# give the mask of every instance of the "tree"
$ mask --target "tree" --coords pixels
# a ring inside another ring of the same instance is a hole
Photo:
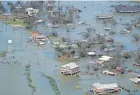
[[[137,49],[136,58],[135,56],[135,61],[136,63],[140,64],[140,51],[138,50]]]
[[[136,33],[135,33],[131,36],[133,37],[135,41],[139,41],[140,39],[139,35]]]
[[[0,0],[0,10],[1,12],[5,12],[4,6],[2,4]]]
[[[105,41],[105,37],[100,35],[96,35],[98,36],[96,38],[99,43],[104,43]]]

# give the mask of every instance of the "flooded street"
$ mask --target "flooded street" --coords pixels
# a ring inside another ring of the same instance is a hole
[[[60,66],[61,66],[66,63],[59,62],[56,58],[56,54],[55,50],[52,45],[49,41],[46,42],[46,46],[43,48],[40,47],[32,44],[31,42],[27,42],[27,38],[28,39],[30,35],[25,29],[21,29],[15,30],[9,25],[0,22],[0,28],[3,32],[0,32],[0,47],[1,51],[8,51],[8,40],[12,40],[13,42],[12,46],[13,52],[13,56],[14,56],[13,60],[18,62],[15,65],[14,63],[8,64],[4,63],[0,63],[0,85],[1,83],[0,90],[0,95],[32,95],[32,90],[28,85],[27,79],[25,75],[25,67],[29,62],[31,66],[31,74],[32,82],[36,88],[36,90],[33,95],[55,95],[55,91],[54,91],[49,83],[49,80],[43,77],[42,77],[41,73],[43,73],[56,79],[56,81],[61,93],[61,95],[84,95],[90,85],[96,82],[107,83],[115,82],[119,84],[124,86],[129,89],[139,89],[138,93],[133,95],[140,95],[140,85],[133,84],[129,79],[130,77],[134,76],[133,74],[129,74],[114,76],[109,76],[101,74],[97,71],[94,72],[94,75],[80,75],[80,77],[72,76],[65,76],[60,73]],[[109,32],[104,30],[104,25],[103,23],[95,19],[95,16],[99,14],[108,14],[112,13],[113,8],[111,9],[110,5],[115,4],[119,4],[119,2],[90,2],[92,1],[85,2],[87,1],[74,2],[70,1],[72,2],[61,2],[61,4],[66,6],[68,3],[73,5],[82,10],[81,16],[81,20],[85,20],[85,21],[96,29],[96,32],[100,32],[104,33]],[[115,18],[118,24],[114,25],[108,24],[107,26],[117,33],[119,33],[113,36],[112,36],[115,40],[119,41],[125,45],[126,45],[125,50],[131,51],[140,48],[140,44],[138,43],[134,43],[132,37],[132,33],[124,34],[124,35],[119,34],[120,30],[123,30],[126,26],[122,24],[124,24],[130,22],[130,20],[135,20],[139,17],[139,13],[134,14],[136,15],[131,16],[131,14],[125,14],[125,15],[114,13]],[[78,33],[87,31],[86,30],[87,26],[82,25],[80,26],[77,25],[70,31],[69,36],[72,40],[78,40],[82,39],[81,37]],[[87,66],[85,65],[89,63],[89,58],[85,58],[75,62],[80,65],[80,69],[83,71],[87,71],[82,67]],[[67,28],[57,28],[55,29],[51,29],[51,32],[52,31],[56,31],[61,36],[67,36],[66,29]],[[127,63],[129,68],[135,69],[136,68],[132,68],[132,61],[131,59],[125,62]],[[113,95],[130,95],[126,92],[121,92]],[[140,34],[139,29],[133,29],[133,32]],[[50,29],[46,28],[45,31],[49,33]],[[76,86],[80,86],[81,89],[76,89]],[[125,2],[123,4],[128,4],[131,2]],[[6,58],[1,58],[0,60],[6,60]],[[120,16],[122,20],[120,22]],[[136,3],[131,3],[132,5]],[[41,32],[39,28],[37,29]],[[99,77],[96,76],[97,73]],[[83,7],[86,6],[86,8]],[[40,26],[42,25],[37,25]]]

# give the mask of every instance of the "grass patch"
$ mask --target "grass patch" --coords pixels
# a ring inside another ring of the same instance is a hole
[[[0,16],[0,20],[5,20],[5,17],[1,15]]]
[[[7,24],[14,25],[16,25],[27,26],[26,22],[25,24],[23,19],[16,19],[14,22],[13,19],[9,18],[8,20],[7,18]]]
[[[3,52],[0,52],[0,57],[5,57],[7,55]]]

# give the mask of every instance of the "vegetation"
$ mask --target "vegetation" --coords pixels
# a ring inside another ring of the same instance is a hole
[[[5,20],[5,17],[2,15],[0,15],[0,20]]]
[[[0,52],[0,57],[5,57],[7,55],[3,52]]]
[[[58,60],[65,63],[76,61],[77,61],[77,59],[71,58],[62,58],[58,57],[57,60]]]
[[[6,22],[8,23],[6,24],[15,25],[27,26],[26,22],[25,24],[24,21],[25,20],[17,19],[10,19]]]
[[[131,36],[133,37],[135,41],[139,41],[140,39],[139,35],[135,33]]]
[[[31,66],[29,64],[25,66],[25,69],[28,82],[28,86],[32,88],[34,93],[35,90],[36,92],[36,87],[32,84],[32,80],[30,74],[31,76],[30,72],[30,68]]]
[[[3,6],[0,0],[0,12],[4,12],[5,11]]]
[[[55,79],[53,79],[53,78],[42,73],[42,77],[43,76],[49,80],[49,82],[56,94],[57,95],[61,95],[61,94],[57,85]]]

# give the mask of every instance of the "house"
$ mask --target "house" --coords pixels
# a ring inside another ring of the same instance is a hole
[[[16,18],[21,19],[22,19],[26,18],[27,14],[26,16],[25,8],[18,4],[15,8],[14,10],[13,8],[13,14],[14,14]]]
[[[52,11],[54,7],[55,3],[55,1],[53,0],[48,0],[47,3],[47,10]]]
[[[135,13],[140,12],[140,6],[128,6],[120,5],[115,7],[116,12],[123,13]]]
[[[106,94],[116,92],[118,92],[120,89],[116,83],[105,84],[95,83],[93,84],[92,85],[92,89],[96,92],[94,93],[101,94]]]
[[[39,32],[35,32],[31,34],[33,38],[37,38],[35,37],[40,36],[40,33]]]
[[[126,71],[124,69],[120,67],[116,67],[116,69],[114,69],[118,72],[121,72]]]
[[[77,63],[72,62],[70,63],[69,63],[65,65],[61,66],[61,73],[65,75],[72,75],[76,74],[80,72],[80,68],[79,65],[75,64]]]
[[[27,15],[31,16],[35,15],[40,11],[38,9],[30,8],[26,8],[25,11]]]
[[[32,38],[30,39],[36,42],[36,37],[40,36],[41,34],[38,32],[34,32],[35,33],[32,33],[30,38]]]

